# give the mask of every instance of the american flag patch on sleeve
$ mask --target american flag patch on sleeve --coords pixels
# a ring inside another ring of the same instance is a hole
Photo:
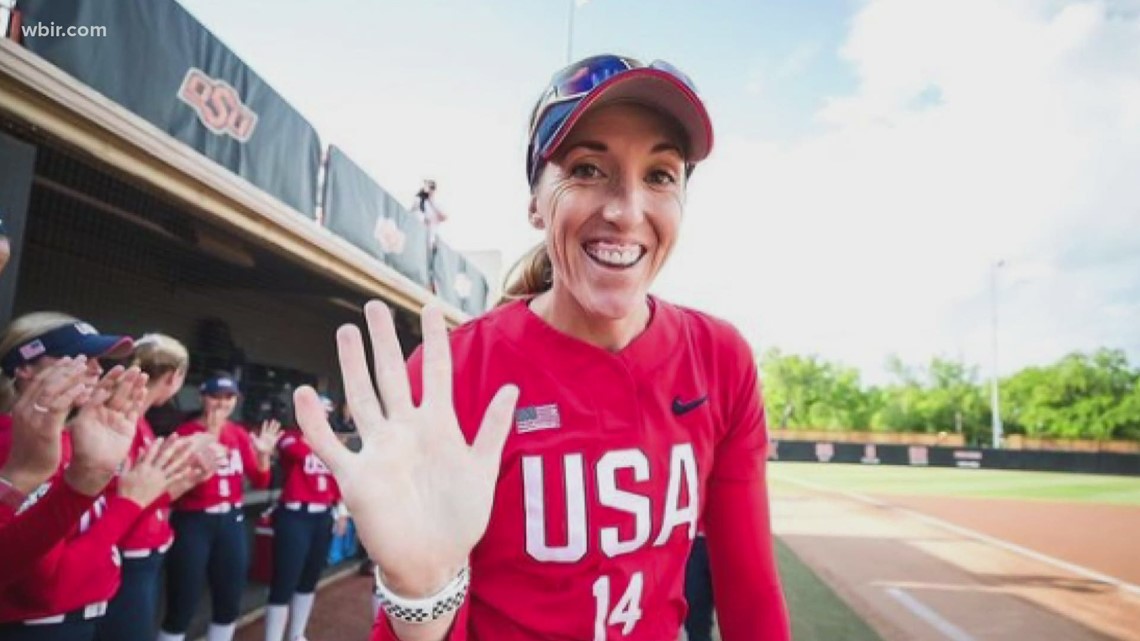
[[[557,404],[547,404],[545,405],[527,407],[518,409],[515,414],[517,432],[521,434],[540,430],[560,428],[560,419]]]

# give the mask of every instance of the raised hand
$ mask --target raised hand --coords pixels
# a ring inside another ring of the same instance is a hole
[[[0,469],[0,474],[18,490],[28,494],[54,474],[58,468],[61,457],[61,436],[68,412],[85,391],[86,357],[80,356],[74,359],[66,356],[40,371],[29,383],[12,408],[12,443],[8,459]]]
[[[144,508],[191,474],[191,465],[196,444],[193,438],[181,438],[174,435],[166,439],[156,439],[142,451],[134,464],[126,467],[119,480],[118,494]]]
[[[102,377],[69,424],[75,455],[65,474],[67,481],[78,491],[90,495],[100,492],[126,457],[134,437],[138,418],[145,397],[147,376],[136,367],[124,370],[121,366],[116,366]]]
[[[467,561],[470,551],[483,535],[489,520],[502,450],[512,419],[519,389],[505,385],[490,402],[474,443],[469,445],[459,427],[452,400],[452,365],[444,318],[438,307],[430,306],[423,310],[423,399],[417,408],[413,403],[406,369],[389,309],[377,300],[364,306],[376,365],[376,385],[368,370],[361,333],[355,326],[342,326],[337,333],[338,354],[348,401],[363,443],[359,453],[352,453],[335,437],[316,392],[310,387],[299,388],[294,396],[298,422],[317,455],[327,464],[338,481],[358,528],[361,541],[382,570],[387,586],[403,596],[414,597],[432,594],[452,580]]]
[[[257,435],[252,438],[254,447],[259,454],[263,456],[269,456],[274,450],[281,435],[280,431],[281,427],[280,423],[274,419],[270,419],[262,422],[261,427]]]

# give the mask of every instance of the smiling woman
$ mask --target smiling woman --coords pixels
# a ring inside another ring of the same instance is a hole
[[[736,330],[725,322],[649,295],[648,291],[676,244],[689,175],[712,149],[712,124],[691,80],[666,63],[598,55],[556,72],[533,111],[527,163],[530,224],[545,232],[545,241],[520,263],[506,303],[448,335],[438,308],[424,310],[424,345],[404,366],[389,311],[376,301],[365,307],[376,363],[375,384],[367,368],[362,335],[355,327],[340,328],[338,344],[348,399],[364,445],[354,455],[336,441],[312,388],[297,393],[298,419],[315,451],[331,468],[357,521],[361,540],[378,567],[376,589],[385,613],[374,628],[373,639],[518,641],[550,638],[660,640],[677,638],[685,613],[685,566],[698,531],[706,532],[721,633],[724,641],[785,641],[789,624],[774,563],[765,475],[767,433],[752,350]]]

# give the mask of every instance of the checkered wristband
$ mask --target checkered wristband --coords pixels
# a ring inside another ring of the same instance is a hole
[[[395,620],[408,623],[427,623],[438,619],[458,609],[464,601],[470,584],[470,569],[466,565],[452,581],[434,595],[420,599],[410,599],[398,596],[385,586],[382,580],[379,565],[375,569],[375,593],[384,611]]]

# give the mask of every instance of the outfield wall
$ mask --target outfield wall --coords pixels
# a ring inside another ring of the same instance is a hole
[[[1090,473],[1140,476],[1140,455],[1099,452],[1074,452],[1038,451],[916,445],[867,444],[821,441],[787,440],[772,440],[769,452],[769,460],[834,463],[853,463],[871,465],[890,465],[973,468]]]

